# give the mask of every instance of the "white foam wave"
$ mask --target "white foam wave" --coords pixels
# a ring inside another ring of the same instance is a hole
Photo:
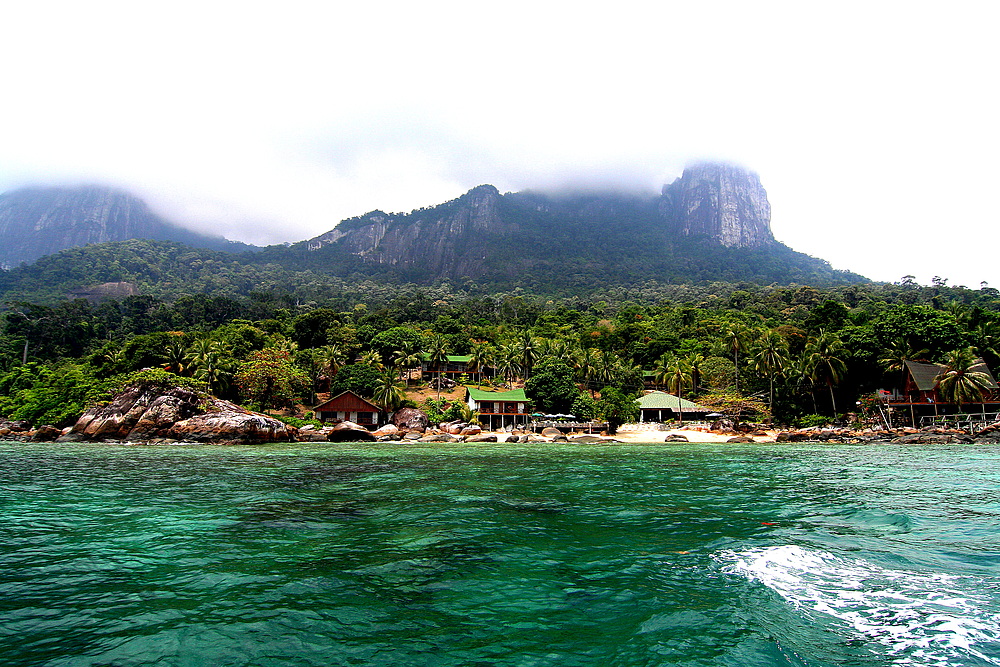
[[[818,612],[839,620],[855,638],[876,642],[887,648],[894,664],[931,665],[954,665],[959,656],[978,658],[984,664],[1000,665],[1000,615],[996,611],[998,605],[983,580],[971,577],[888,569],[861,559],[844,559],[826,552],[789,545],[752,549],[740,552],[728,551],[717,555],[726,572],[740,575],[767,586],[796,608]]]

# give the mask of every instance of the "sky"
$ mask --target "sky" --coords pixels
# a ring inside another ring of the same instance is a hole
[[[1000,287],[997,187],[1000,183],[997,74],[999,2],[792,2],[687,0],[683,2],[378,2],[93,2],[35,0],[6,6],[0,51],[5,95],[0,110],[0,192],[31,184],[109,184],[132,191],[169,219],[192,228],[256,244],[293,242],[324,233],[342,219],[374,210],[405,211],[449,200],[484,182],[506,191],[577,186],[658,190],[695,160],[722,160],[757,171],[771,201],[773,235],[788,246],[876,280],[894,282],[909,274],[925,285],[936,275],[955,285]]]

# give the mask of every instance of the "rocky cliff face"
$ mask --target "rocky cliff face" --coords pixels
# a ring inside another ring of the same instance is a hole
[[[52,188],[25,188],[0,195],[0,237],[5,241],[0,248],[0,266],[10,268],[65,249],[89,244],[138,239],[173,241],[219,250],[248,248],[242,244],[232,244],[221,237],[210,237],[176,226],[153,213],[142,200],[122,191],[98,187]]]
[[[657,243],[668,245],[678,237],[706,237],[728,248],[758,248],[775,242],[770,230],[770,204],[756,174],[731,165],[707,163],[691,166],[672,184],[664,187],[660,197],[616,194],[551,197],[537,192],[502,195],[491,185],[483,185],[446,204],[405,214],[388,214],[377,211],[341,223],[336,228],[307,242],[310,251],[330,246],[371,263],[388,265],[403,270],[418,270],[425,275],[450,278],[475,277],[485,274],[484,266],[492,260],[509,265],[513,272],[527,270],[541,262],[551,262],[554,252],[572,256],[585,246],[592,252],[641,244],[643,251],[655,252]]]
[[[516,232],[518,226],[504,219],[500,211],[501,194],[492,185],[480,185],[456,200],[428,209],[422,209],[406,214],[391,215],[377,211],[346,221],[334,229],[307,242],[310,250],[317,250],[336,242],[341,249],[374,263],[391,265],[405,270],[416,268],[432,274],[452,276],[474,275],[476,266],[484,260],[489,248],[484,239],[510,236]]]
[[[767,195],[756,174],[736,166],[714,163],[702,163],[688,167],[680,178],[663,189],[661,212],[673,222],[678,233],[687,236],[704,235],[727,247],[750,248],[766,245],[774,241],[770,228],[770,206]]]

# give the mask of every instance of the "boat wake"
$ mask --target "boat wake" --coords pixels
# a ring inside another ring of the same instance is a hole
[[[862,559],[845,559],[823,551],[788,545],[718,553],[716,557],[727,572],[762,584],[776,593],[786,602],[817,621],[820,615],[854,640],[874,649],[872,642],[881,645],[894,665],[946,665],[969,664],[1000,665],[1000,615],[995,587],[980,578],[884,568]]]

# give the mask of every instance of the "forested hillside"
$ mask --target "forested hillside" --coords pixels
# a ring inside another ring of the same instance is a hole
[[[854,411],[856,402],[877,389],[897,382],[902,359],[919,359],[954,364],[981,356],[995,369],[999,363],[1000,293],[992,288],[949,287],[944,279],[924,288],[906,278],[892,285],[865,284],[825,288],[760,286],[749,283],[655,284],[599,289],[587,296],[535,296],[521,290],[478,294],[443,284],[433,288],[357,284],[306,301],[289,292],[249,291],[244,294],[141,295],[95,303],[78,300],[49,304],[9,303],[0,342],[0,417],[66,424],[115,376],[151,366],[203,381],[216,393],[260,408],[311,404],[319,390],[353,389],[391,407],[403,404],[409,370],[426,354],[466,354],[495,373],[495,384],[535,387],[557,386],[535,378],[572,378],[571,395],[534,394],[539,409],[567,405],[579,416],[602,415],[607,397],[636,395],[644,380],[721,409],[737,404],[788,424],[817,413],[827,416]],[[279,374],[288,390],[262,398],[247,378]],[[226,264],[211,253],[203,257],[205,281]],[[167,257],[176,247],[161,246]]]

